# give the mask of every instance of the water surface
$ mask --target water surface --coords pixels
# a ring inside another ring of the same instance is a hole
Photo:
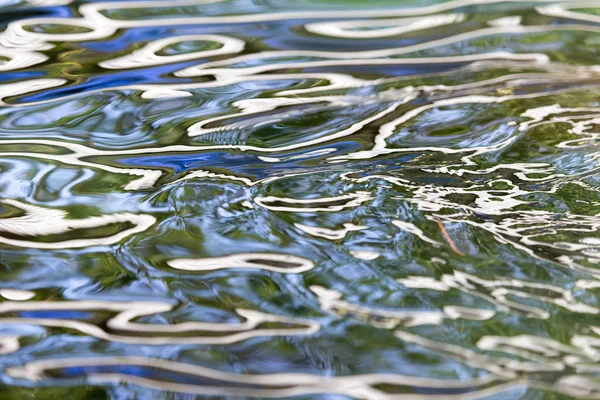
[[[336,399],[549,399],[600,398],[600,11],[598,1],[542,1],[452,0],[448,1],[236,0],[130,1],[0,0],[0,397],[8,399],[185,399],[210,397]]]

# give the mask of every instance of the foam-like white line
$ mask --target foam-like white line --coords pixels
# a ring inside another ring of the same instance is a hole
[[[66,211],[45,208],[31,205],[10,199],[3,199],[1,202],[25,211],[25,215],[11,218],[0,218],[0,234],[4,232],[25,237],[32,237],[67,233],[74,230],[96,228],[113,224],[129,222],[134,226],[107,237],[80,239],[52,242],[51,243],[9,238],[0,236],[0,243],[21,247],[48,249],[80,248],[85,247],[111,245],[119,242],[129,236],[146,230],[155,223],[156,219],[152,215],[140,214],[120,213],[80,219],[68,219]]]
[[[298,256],[269,253],[242,253],[219,257],[215,257],[192,259],[177,259],[166,262],[172,268],[184,271],[192,271],[196,272],[205,271],[210,271],[224,269],[255,269],[283,273],[297,274],[308,271],[314,268],[314,263],[307,259]],[[287,266],[278,265],[280,266],[271,265],[269,262],[276,264],[287,264]]]

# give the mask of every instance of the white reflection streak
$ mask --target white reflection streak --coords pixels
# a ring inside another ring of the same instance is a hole
[[[600,16],[586,13],[570,11],[568,9],[577,9],[590,8],[592,9],[598,7],[598,2],[593,0],[591,1],[572,1],[556,4],[552,4],[544,6],[540,6],[536,8],[537,12],[543,15],[572,19],[587,22],[600,23]]]
[[[186,77],[210,75],[229,77],[243,75],[250,75],[290,68],[303,68],[350,65],[396,65],[458,63],[464,63],[497,59],[528,61],[538,66],[543,66],[551,62],[547,55],[537,53],[531,54],[519,54],[501,51],[471,55],[460,55],[437,57],[397,58],[382,58],[404,55],[442,46],[493,35],[540,33],[559,31],[571,31],[600,32],[600,28],[574,24],[566,24],[557,26],[551,25],[528,26],[516,25],[504,25],[485,28],[452,36],[447,38],[402,47],[350,52],[331,52],[308,50],[289,50],[267,51],[239,56],[220,61],[210,62],[186,68],[175,73],[176,76]],[[257,66],[233,68],[226,68],[224,66],[258,60],[265,60],[279,57],[314,57],[327,59],[322,61],[313,61],[281,63],[265,63]],[[591,68],[598,70],[595,66]]]
[[[514,381],[508,384],[499,377],[493,374],[484,377],[467,380],[441,379],[430,379],[398,374],[362,374],[343,376],[325,376],[303,373],[239,374],[211,369],[206,367],[167,360],[135,356],[97,357],[36,360],[19,367],[8,368],[7,373],[14,378],[25,379],[36,382],[48,379],[45,375],[47,371],[71,368],[128,366],[147,367],[152,369],[222,382],[222,384],[188,384],[172,382],[124,373],[112,372],[83,372],[90,384],[118,384],[124,382],[164,391],[208,395],[224,395],[278,398],[316,394],[335,394],[369,400],[386,399],[413,400],[431,397],[427,395],[418,395],[410,393],[411,389],[426,388],[438,389],[432,398],[441,399],[465,400],[476,399],[502,392],[520,386],[522,382]],[[375,387],[379,385],[390,385],[407,389],[409,393],[403,394],[388,393]],[[448,390],[456,394],[444,394],[444,389]]]
[[[113,235],[105,237],[85,239],[78,239],[46,243],[38,241],[31,241],[0,236],[0,242],[14,246],[21,247],[47,249],[54,249],[77,248],[115,244],[127,237],[146,230],[157,221],[154,216],[143,214],[139,215],[130,213],[112,214],[95,217],[89,217],[82,219],[68,219],[66,211],[45,208],[27,204],[11,199],[4,199],[0,202],[7,204],[25,211],[25,216],[6,218],[0,218],[0,233],[4,232],[25,237],[31,237],[61,234],[80,229],[90,229],[128,222],[135,225],[131,228],[125,229]]]
[[[355,159],[368,159],[383,154],[411,152],[409,153],[428,151],[450,154],[471,153],[461,159],[465,165],[474,165],[473,157],[506,147],[515,141],[517,137],[511,137],[499,143],[486,146],[482,146],[463,148],[425,147],[387,148],[387,140],[395,134],[398,126],[407,122],[428,110],[440,107],[464,104],[490,104],[522,99],[527,99],[543,97],[555,95],[557,91],[548,92],[519,95],[494,96],[472,95],[434,101],[430,104],[418,107],[408,111],[400,117],[390,122],[384,124],[380,127],[378,135],[374,139],[374,144],[373,149],[356,152],[341,156],[331,157],[329,160],[337,162]]]
[[[424,29],[429,29],[464,21],[465,14],[446,14],[444,15],[438,15],[413,18],[380,19],[372,20],[360,20],[337,22],[314,23],[305,25],[305,29],[309,32],[323,36],[350,39],[369,39],[389,37]],[[351,30],[354,28],[371,28],[374,27],[382,27],[384,28],[371,30]]]
[[[243,151],[280,152],[294,150],[300,148],[312,146],[348,136],[360,131],[362,129],[367,125],[382,118],[396,110],[400,105],[408,102],[413,99],[416,95],[411,94],[407,94],[404,99],[390,106],[378,113],[353,124],[348,128],[311,140],[304,141],[299,143],[269,148],[244,145],[203,146],[202,149],[213,148],[236,148]],[[191,136],[199,135],[197,126],[193,126],[189,128],[188,133]]]
[[[173,1],[166,4],[162,1],[118,2],[91,3],[80,6],[79,10],[82,15],[95,21],[113,24],[121,28],[156,26],[162,26],[176,24],[184,25],[191,24],[229,24],[280,21],[298,19],[324,19],[405,17],[441,13],[458,8],[476,5],[504,3],[507,0],[455,0],[423,7],[379,10],[343,10],[327,11],[321,10],[317,12],[312,11],[306,12],[299,11],[225,16],[167,18],[156,20],[147,19],[137,20],[116,20],[105,17],[101,12],[105,10],[151,8],[158,8],[215,3],[223,0],[189,0],[185,1]],[[511,0],[512,3],[548,3],[550,0]]]
[[[73,1],[71,0],[25,0],[27,3],[36,6],[40,6],[44,7],[53,6],[64,5],[69,4]]]
[[[392,329],[399,326],[408,328],[425,325],[440,325],[447,319],[455,319],[459,318],[479,321],[491,318],[495,313],[491,310],[486,310],[464,307],[444,307],[442,311],[436,310],[399,310],[381,309],[368,307],[351,303],[342,299],[342,294],[334,290],[315,285],[309,287],[310,290],[317,295],[321,308],[325,311],[343,317],[348,315],[365,321],[376,328],[385,329]]]
[[[253,76],[238,76],[218,79],[214,81],[191,83],[155,84],[140,84],[116,86],[108,88],[93,89],[85,92],[66,95],[56,99],[43,100],[32,102],[12,104],[4,102],[0,104],[7,107],[23,107],[50,103],[67,100],[109,91],[118,91],[137,90],[142,91],[142,99],[152,99],[168,97],[179,97],[192,95],[187,90],[225,87],[229,85],[241,84],[253,81],[259,82],[264,81],[296,81],[313,80],[318,81],[325,80],[329,84],[321,86],[299,89],[285,90],[275,94],[279,96],[288,96],[306,94],[317,91],[333,90],[367,86],[384,80],[378,80],[372,81],[356,78],[346,74],[322,72],[324,73],[302,73],[268,74]],[[1,98],[21,94],[17,92],[11,92],[9,85]],[[30,83],[36,84],[40,79],[17,82],[26,88]],[[33,86],[27,93],[38,90]],[[43,80],[58,80],[58,78],[46,78]],[[1,86],[13,84],[2,84]]]
[[[57,87],[67,83],[66,79],[58,78],[43,78],[41,79],[37,79],[27,80],[10,83],[0,84],[0,106],[11,106],[3,101],[6,97],[22,95],[41,90]]]
[[[290,106],[309,105],[316,105],[322,103],[337,106],[342,106],[354,103],[355,104],[359,101],[364,101],[365,98],[337,96],[323,96],[321,97],[295,98],[275,97],[277,98],[259,98],[239,100],[232,103],[232,106],[241,110],[239,113],[233,113],[206,119],[191,126],[188,130],[188,136],[192,137],[204,135],[211,133],[225,131],[236,128],[226,125],[213,128],[205,128],[205,126],[229,119],[234,119],[239,117],[248,116],[259,114]],[[286,116],[285,112],[282,116],[278,113],[278,119]]]
[[[178,36],[161,39],[149,43],[144,47],[135,51],[131,54],[99,63],[102,68],[110,69],[118,69],[118,70],[151,66],[188,61],[200,58],[204,58],[239,53],[244,49],[245,44],[242,40],[221,35],[192,35]],[[155,53],[170,45],[183,42],[186,41],[204,41],[222,44],[220,48],[212,50],[202,50],[189,53],[162,56]]]
[[[0,152],[0,157],[14,157],[31,158],[55,161],[66,164],[103,170],[112,173],[133,175],[142,177],[128,183],[125,187],[126,190],[138,190],[152,187],[158,179],[162,176],[162,172],[157,170],[142,169],[124,168],[114,167],[103,164],[84,161],[82,158],[97,155],[110,155],[114,153],[94,149],[81,145],[73,143],[48,140],[35,140],[19,139],[17,140],[1,140],[0,144],[36,144],[67,148],[73,152],[69,154],[59,155],[43,153],[29,152]],[[156,150],[162,151],[158,147]],[[134,154],[139,151],[138,149]]]
[[[344,223],[343,228],[339,229],[329,229],[321,227],[311,226],[305,225],[298,223],[293,224],[300,230],[313,236],[324,238],[330,240],[340,240],[345,238],[348,233],[361,230],[368,229],[368,227],[364,226],[355,225],[351,223]]]
[[[474,55],[467,55],[436,57],[402,58],[360,58],[360,54],[352,53],[319,53],[315,51],[297,51],[293,50],[287,51],[282,50],[273,52],[256,53],[226,60],[222,62],[207,63],[187,68],[174,74],[179,77],[224,76],[226,80],[231,76],[250,76],[268,72],[293,68],[303,69],[325,67],[382,65],[420,65],[477,62],[487,60],[500,60],[525,61],[542,65],[549,62],[548,57],[542,54],[517,54],[499,51]],[[276,58],[277,57],[316,57],[339,58],[322,61],[315,61],[280,63],[264,63],[256,67],[224,68],[211,68],[216,65],[225,65],[236,62],[249,61],[260,59]],[[380,56],[381,57],[398,55],[394,53]]]
[[[370,261],[374,260],[380,257],[380,254],[376,252],[366,251],[356,250],[352,250],[348,252],[354,257],[358,259],[360,259]]]
[[[247,23],[299,19],[362,18],[400,16],[412,16],[436,13],[467,5],[496,3],[500,0],[464,0],[452,1],[444,4],[418,8],[398,10],[353,11],[317,12],[294,12],[240,15],[236,16],[219,16],[132,20],[117,20],[106,17],[100,11],[115,9],[132,9],[204,4],[216,2],[210,0],[206,1],[179,1],[171,2],[167,5],[163,2],[152,1],[119,3],[115,2],[82,4],[78,9],[83,18],[36,18],[11,22],[0,36],[0,54],[9,58],[8,62],[0,65],[0,70],[18,69],[38,64],[47,60],[47,56],[36,51],[51,49],[53,45],[49,43],[55,41],[62,42],[95,40],[108,38],[119,29],[139,27],[197,24],[231,23]],[[58,24],[87,29],[85,32],[56,34],[32,31],[24,28],[28,25]],[[16,54],[10,50],[15,48],[22,50]]]
[[[35,296],[35,293],[27,290],[15,289],[3,288],[5,289],[0,289],[0,296],[1,296],[8,300],[15,301],[24,301],[29,300]]]
[[[314,268],[314,263],[307,259],[298,256],[267,253],[243,253],[220,257],[214,257],[194,259],[177,259],[166,262],[169,266],[178,270],[199,272],[202,271],[210,271],[224,269],[256,269],[284,273],[291,273],[296,274],[308,271]]]
[[[439,281],[432,278],[419,276],[413,276],[396,280],[407,288],[420,289],[426,289],[440,291],[447,291],[451,289],[456,289],[485,300],[491,303],[500,311],[508,313],[522,313],[530,317],[548,319],[551,315],[540,307],[529,306],[509,299],[513,297],[535,300],[556,305],[572,312],[586,314],[600,314],[600,309],[575,300],[571,291],[552,285],[533,282],[522,281],[514,279],[508,280],[487,280],[479,278],[473,275],[455,270],[453,275],[447,274],[443,275]],[[548,293],[546,296],[537,293]]]
[[[393,220],[391,223],[402,230],[412,234],[418,237],[422,240],[437,247],[441,246],[441,243],[426,236],[422,230],[410,222],[397,220]]]
[[[401,330],[396,330],[395,335],[402,340],[408,343],[413,343],[431,350],[435,351],[440,354],[448,355],[463,361],[468,365],[488,371],[497,376],[501,376],[505,379],[515,379],[520,373],[525,372],[560,371],[564,370],[564,364],[559,361],[540,362],[529,360],[522,361],[512,358],[488,355],[477,352],[454,344],[439,342],[411,333]]]
[[[368,192],[358,192],[334,197],[310,199],[297,199],[272,196],[262,197],[255,197],[254,200],[257,205],[272,211],[303,212],[330,212],[341,211],[347,208],[353,208],[358,206],[367,201],[372,199]],[[279,203],[287,205],[274,205],[269,203]]]
[[[542,364],[559,361],[567,365],[575,366],[576,363],[589,361],[591,357],[597,357],[597,354],[589,353],[580,348],[563,344],[555,340],[547,338],[529,335],[507,336],[485,336],[477,342],[477,347],[482,350],[506,353],[536,361]]]
[[[98,301],[63,301],[59,302],[47,301],[28,301],[8,302],[0,303],[0,313],[16,313],[26,311],[111,311],[119,313],[105,322],[106,326],[111,329],[129,333],[129,336],[109,333],[98,326],[88,322],[70,319],[50,318],[0,317],[0,325],[34,325],[52,328],[72,329],[98,339],[122,343],[156,345],[185,344],[229,344],[256,337],[271,336],[310,335],[321,329],[319,323],[311,320],[269,314],[253,310],[237,309],[236,313],[246,321],[237,323],[185,322],[165,325],[131,322],[136,318],[167,312],[173,310],[173,305],[168,303],[140,301],[126,302]],[[293,327],[269,328],[260,328],[262,323],[277,323],[293,325]],[[173,336],[149,336],[150,333]],[[190,336],[175,336],[184,333]]]
[[[276,181],[285,178],[305,175],[309,175],[310,172],[295,173],[255,180],[245,177],[216,173],[204,170],[196,170],[189,173],[183,177],[172,182],[171,184],[176,184],[184,181],[197,179],[214,178],[221,180],[228,180],[241,183],[249,187],[260,185]]]
[[[20,349],[19,337],[11,336],[2,336],[4,337],[0,337],[0,355],[12,353]]]

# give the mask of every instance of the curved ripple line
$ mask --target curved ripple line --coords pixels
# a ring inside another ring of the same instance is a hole
[[[24,203],[10,199],[4,199],[0,202],[7,204],[25,211],[25,216],[6,218],[0,218],[0,232],[4,232],[25,237],[61,234],[80,229],[88,229],[127,222],[135,226],[106,237],[87,239],[76,239],[49,243],[7,238],[0,235],[0,242],[19,247],[49,249],[55,249],[78,248],[96,246],[103,246],[115,244],[132,235],[146,230],[156,222],[156,218],[146,214],[134,214],[126,213],[105,215],[97,217],[89,217],[81,219],[68,219],[66,211],[45,208]]]
[[[453,275],[447,274],[443,275],[440,280],[419,276],[396,280],[407,288],[426,289],[440,291],[447,291],[451,289],[456,289],[483,299],[493,304],[500,311],[510,313],[522,313],[530,317],[548,319],[551,315],[541,308],[528,305],[510,300],[511,297],[519,297],[525,299],[534,299],[538,301],[553,304],[573,312],[585,314],[600,314],[600,309],[575,300],[573,294],[568,290],[552,285],[533,282],[522,281],[514,279],[508,280],[485,280],[469,274],[455,270]],[[543,295],[537,293],[548,293]]]
[[[419,310],[395,310],[374,308],[351,303],[341,299],[342,295],[337,290],[329,289],[317,285],[313,285],[308,288],[317,296],[322,309],[327,312],[335,314],[341,317],[346,317],[349,315],[353,317],[367,322],[374,327],[382,329],[394,329],[399,327],[410,328],[425,325],[441,325],[446,319],[455,319],[459,318],[477,321],[483,321],[492,318],[495,314],[495,310],[480,309],[464,307],[452,307],[447,306],[441,310],[431,310],[427,309]]]
[[[89,372],[85,375],[91,384],[111,384],[125,382],[159,390],[183,393],[211,395],[221,395],[225,393],[236,396],[275,398],[323,394],[337,394],[362,399],[399,399],[406,400],[416,398],[410,391],[420,388],[434,388],[442,391],[446,389],[449,394],[436,394],[430,398],[456,398],[452,393],[460,392],[461,399],[467,400],[479,398],[506,390],[519,384],[515,382],[509,384],[504,380],[495,375],[473,378],[469,380],[439,379],[430,379],[398,374],[362,374],[343,376],[324,376],[302,373],[242,374],[221,371],[205,367],[173,361],[136,356],[115,356],[111,357],[85,357],[39,360],[32,361],[22,366],[7,368],[7,372],[11,377],[38,382],[46,379],[45,373],[50,370],[81,367],[140,366],[217,381],[212,384],[186,384],[166,381],[117,372]],[[408,394],[386,393],[381,386],[392,386],[410,390]]]
[[[401,34],[463,22],[465,18],[465,14],[459,13],[453,14],[445,14],[413,18],[397,18],[391,19],[361,20],[334,22],[313,23],[305,25],[305,29],[309,32],[323,36],[347,39],[371,39],[396,36]],[[351,30],[354,28],[367,28],[377,27],[384,27],[383,29],[356,31]]]
[[[119,27],[162,26],[176,24],[237,24],[291,20],[298,19],[329,19],[352,18],[366,18],[415,16],[440,13],[459,8],[477,5],[483,5],[503,3],[507,0],[452,0],[444,3],[412,8],[373,10],[366,9],[360,10],[313,11],[305,12],[300,11],[238,15],[176,18],[166,18],[159,20],[114,20],[103,15],[100,11],[114,9],[143,8],[161,8],[179,6],[203,4],[219,2],[224,0],[186,0],[172,1],[167,5],[162,1],[145,1],[133,2],[129,1],[119,2],[90,3],[81,5],[79,9],[80,13],[86,17],[97,21],[112,24]],[[553,0],[508,0],[512,3],[547,3]]]
[[[117,69],[119,70],[160,65],[170,63],[175,63],[210,57],[240,53],[245,48],[245,42],[242,40],[222,35],[198,34],[200,35],[190,35],[176,36],[152,41],[142,48],[128,55],[101,62],[99,66],[106,69]],[[185,41],[207,41],[222,44],[220,48],[212,50],[202,50],[189,53],[162,56],[155,53],[169,45],[179,43]]]
[[[295,223],[294,225],[300,230],[313,236],[324,238],[330,240],[340,240],[345,238],[348,233],[367,229],[369,228],[365,226],[356,225],[352,223],[344,223],[342,229],[331,229],[320,227],[304,225],[305,224]]]
[[[259,196],[254,198],[254,202],[258,205],[269,210],[274,211],[301,212],[331,212],[340,211],[347,208],[353,208],[358,206],[365,202],[373,199],[368,192],[357,192],[339,196],[313,199],[299,199],[270,196],[263,197]],[[274,205],[268,203],[280,203],[288,205]]]
[[[186,271],[210,271],[224,269],[257,269],[275,272],[297,274],[308,271],[314,268],[314,263],[307,259],[298,256],[268,253],[241,253],[220,257],[215,257],[195,259],[177,259],[166,262],[168,265],[176,269]]]
[[[578,12],[570,11],[568,10],[575,8],[594,8],[598,6],[597,2],[588,0],[580,1],[577,0],[566,2],[535,7],[537,12],[543,15],[573,19],[581,21],[596,23],[600,23],[600,16]]]
[[[336,53],[323,53],[312,51],[281,50],[273,52],[256,53],[226,60],[206,63],[186,68],[174,73],[177,77],[190,77],[213,76],[229,78],[240,75],[255,75],[279,70],[345,66],[390,65],[419,65],[480,62],[487,60],[505,60],[530,62],[535,65],[541,65],[549,63],[550,59],[545,54],[533,53],[518,54],[500,51],[474,55],[466,55],[435,57],[403,58],[371,58],[358,52]],[[266,62],[259,66],[234,68],[213,68],[213,66],[226,65],[235,62],[252,61],[271,57],[315,57],[340,58],[321,61],[292,62],[288,63],[270,63]],[[402,54],[409,51],[394,51],[388,49],[380,51],[380,55],[374,55],[374,57],[384,57]]]
[[[312,320],[275,315],[247,309],[235,309],[236,313],[246,321],[237,323],[184,322],[164,325],[132,322],[133,319],[171,311],[174,307],[171,303],[140,301],[117,302],[113,301],[7,301],[0,304],[0,314],[9,314],[27,311],[105,311],[118,312],[115,316],[108,319],[104,324],[110,329],[130,334],[128,335],[109,333],[104,329],[90,322],[68,319],[52,318],[0,317],[0,325],[34,325],[52,328],[72,329],[98,339],[120,343],[154,345],[189,344],[229,344],[256,337],[277,336],[310,335],[320,330],[320,324]],[[264,323],[279,323],[293,326],[276,328],[260,327]],[[188,336],[179,336],[184,333],[193,334],[195,331],[196,335]],[[148,333],[166,335],[168,336],[149,336]]]
[[[67,79],[57,78],[43,78],[39,79],[27,80],[3,84],[0,84],[0,105],[5,106],[9,106],[3,101],[6,97],[23,95],[37,91],[58,87],[67,83]]]

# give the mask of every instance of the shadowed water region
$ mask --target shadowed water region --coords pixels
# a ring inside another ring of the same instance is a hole
[[[0,0],[0,399],[173,399],[222,398],[378,399],[600,399],[600,5],[599,1],[401,0],[205,0],[137,1]]]

